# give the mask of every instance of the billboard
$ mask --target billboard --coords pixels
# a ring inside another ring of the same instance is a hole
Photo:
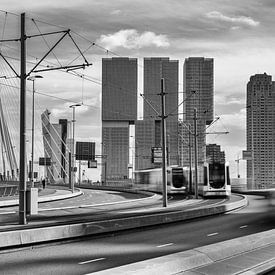
[[[95,158],[95,142],[76,142],[76,152],[75,156],[76,160],[85,160],[87,161],[96,159]]]

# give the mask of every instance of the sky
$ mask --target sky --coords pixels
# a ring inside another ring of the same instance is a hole
[[[265,72],[274,78],[275,68],[273,64],[275,53],[273,49],[275,42],[275,2],[271,0],[169,0],[132,1],[120,0],[100,0],[56,1],[51,0],[37,1],[1,0],[0,27],[1,40],[19,37],[20,30],[19,17],[20,13],[26,12],[26,30],[28,35],[60,30],[71,29],[74,40],[84,52],[86,59],[93,64],[84,70],[74,71],[70,74],[59,71],[41,72],[43,79],[36,80],[36,118],[37,132],[41,125],[39,115],[46,108],[50,109],[52,122],[56,122],[59,118],[72,118],[72,110],[68,107],[74,103],[85,103],[76,109],[76,140],[95,141],[97,145],[97,153],[100,154],[101,132],[101,59],[106,57],[123,56],[138,58],[139,70],[139,78],[142,79],[143,57],[166,56],[179,61],[179,89],[181,93],[183,82],[182,68],[185,58],[199,56],[214,58],[214,91],[215,113],[220,118],[208,132],[229,131],[229,134],[207,135],[207,142],[220,144],[231,167],[231,174],[234,178],[237,174],[236,158],[241,158],[241,153],[246,147],[246,85],[251,75]],[[72,41],[67,36],[44,61],[43,65],[53,66],[84,63]],[[47,52],[49,48],[62,34],[33,38],[27,40],[28,69]],[[7,42],[1,49],[4,54],[16,58],[11,61],[13,65],[18,67],[19,47],[18,42]],[[2,86],[1,90],[9,105],[8,93],[15,94],[17,89],[11,91]],[[245,178],[245,160],[240,160],[240,176]],[[93,179],[99,179],[100,170],[90,172]],[[12,72],[2,67],[2,74],[12,76]],[[31,83],[27,83],[30,105]],[[10,79],[8,83],[17,86],[16,80]],[[140,80],[138,90],[142,92],[142,80]],[[26,115],[30,115],[29,107]],[[5,11],[9,12],[6,16]]]

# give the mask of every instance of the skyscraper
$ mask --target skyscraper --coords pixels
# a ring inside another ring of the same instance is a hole
[[[193,111],[195,107],[198,112],[198,120],[204,120],[207,125],[213,121],[214,105],[214,87],[213,58],[195,57],[190,57],[185,59],[184,68],[183,79],[183,83],[184,87],[183,92],[184,97],[186,100],[185,105],[185,120],[193,120]]]
[[[188,139],[188,131],[186,126],[191,125],[192,132],[194,133],[194,109],[197,109],[197,128],[198,132],[197,136],[198,150],[198,163],[201,164],[206,160],[206,145],[205,126],[210,124],[213,120],[214,107],[214,87],[213,58],[195,57],[190,57],[185,59],[183,71],[183,95],[184,99],[183,112],[184,113],[182,127],[181,131],[183,138]],[[184,142],[180,145],[181,151],[181,165],[189,165],[188,143]],[[194,160],[193,149],[192,151],[192,159]]]
[[[165,114],[169,115],[166,119],[167,147],[168,149],[168,164],[178,164],[178,60],[171,60],[167,57],[152,57],[150,58],[144,58],[144,95],[145,99],[143,112],[144,122],[137,123],[136,131],[136,140],[137,152],[142,152],[138,154],[143,154],[144,150],[144,135],[146,135],[145,130],[147,131],[147,134],[153,142],[147,144],[148,148],[145,150],[150,151],[153,146],[159,147],[161,143],[160,118],[156,113],[156,111],[161,115],[161,97],[160,99],[161,79],[163,78],[165,82]],[[153,163],[149,163],[148,159],[139,159],[139,164],[137,167],[145,168],[145,166],[150,165],[154,167]],[[140,144],[143,143],[143,149],[138,149],[138,144]],[[153,121],[151,126],[147,121]],[[138,131],[143,131],[143,135],[137,132]]]
[[[127,179],[129,174],[128,170],[129,158],[129,132],[130,126],[137,118],[137,59],[122,57],[116,57],[112,58],[103,58],[102,61],[102,153],[105,159],[105,164],[102,168],[102,180],[114,180]]]
[[[215,163],[213,162],[221,163],[225,163],[225,152],[223,151],[221,151],[221,146],[216,144],[207,144],[206,147],[206,158],[208,163]]]
[[[247,150],[252,152],[252,160],[247,160],[247,173],[248,185],[253,188],[263,185],[267,186],[274,183],[275,177],[275,101],[275,84],[272,80],[272,76],[265,74],[256,74],[250,77],[250,80],[247,85]]]

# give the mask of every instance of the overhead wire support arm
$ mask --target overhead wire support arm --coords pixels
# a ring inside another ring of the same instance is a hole
[[[78,65],[64,66],[51,68],[36,70],[31,71],[36,73],[38,72],[42,72],[55,70],[59,70],[63,69],[68,71],[66,72],[77,69],[82,69],[86,67],[87,66],[92,65],[92,63],[90,63],[86,64]]]
[[[178,105],[176,109],[169,113],[167,116],[174,115],[173,113],[178,110],[178,109],[185,101],[193,96],[196,92],[197,91],[192,91],[192,94],[187,97]]]
[[[216,117],[218,118],[214,118],[216,119],[212,121],[206,128],[207,129],[210,127],[220,119],[220,117]]]
[[[51,52],[63,39],[69,32],[69,30],[67,30],[62,36],[52,47],[40,60],[31,70],[27,75],[27,78],[32,72],[36,71],[35,70],[41,63]]]
[[[145,97],[143,94],[140,94],[140,95],[145,101],[154,111],[158,116],[162,116],[160,114],[154,107]]]
[[[86,64],[89,64],[83,53],[80,49],[78,45],[77,45],[75,41],[71,35],[69,31],[68,34],[71,39],[76,47],[83,58]]]
[[[30,35],[28,36],[27,34],[26,38],[31,38],[43,36],[55,34],[64,33],[69,33],[70,31],[70,29],[68,29],[66,30],[53,32],[43,33],[34,35]]]
[[[18,73],[17,73],[13,67],[1,52],[0,53],[1,57],[3,58],[6,63],[15,74],[17,77],[20,77]]]
[[[4,39],[0,40],[0,44],[2,42],[16,42],[20,41],[20,38],[16,39]]]

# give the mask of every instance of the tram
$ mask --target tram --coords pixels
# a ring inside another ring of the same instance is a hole
[[[229,170],[229,166],[227,164],[215,162],[213,163],[205,163],[203,167],[203,178],[200,174],[199,176],[198,185],[198,190],[200,195],[204,197],[224,196],[228,196],[231,194],[231,190]]]
[[[163,188],[162,183],[162,168],[155,168],[151,169],[148,169],[135,171],[135,188],[156,192],[160,192],[161,194]],[[189,171],[187,167],[169,166],[167,169],[167,194],[183,193],[187,193],[188,183]]]
[[[214,197],[229,196],[231,193],[231,189],[229,171],[229,165],[222,163],[204,163],[204,165],[198,167],[198,192],[200,196],[205,197]],[[167,194],[173,194],[180,193],[187,194],[189,191],[190,182],[189,178],[189,167],[169,166],[167,169]],[[155,192],[161,193],[163,189],[162,182],[162,168],[154,168],[152,169],[148,169],[135,171],[135,180],[134,182],[135,188]],[[195,176],[194,169],[192,169],[192,190],[194,194],[194,188]]]

